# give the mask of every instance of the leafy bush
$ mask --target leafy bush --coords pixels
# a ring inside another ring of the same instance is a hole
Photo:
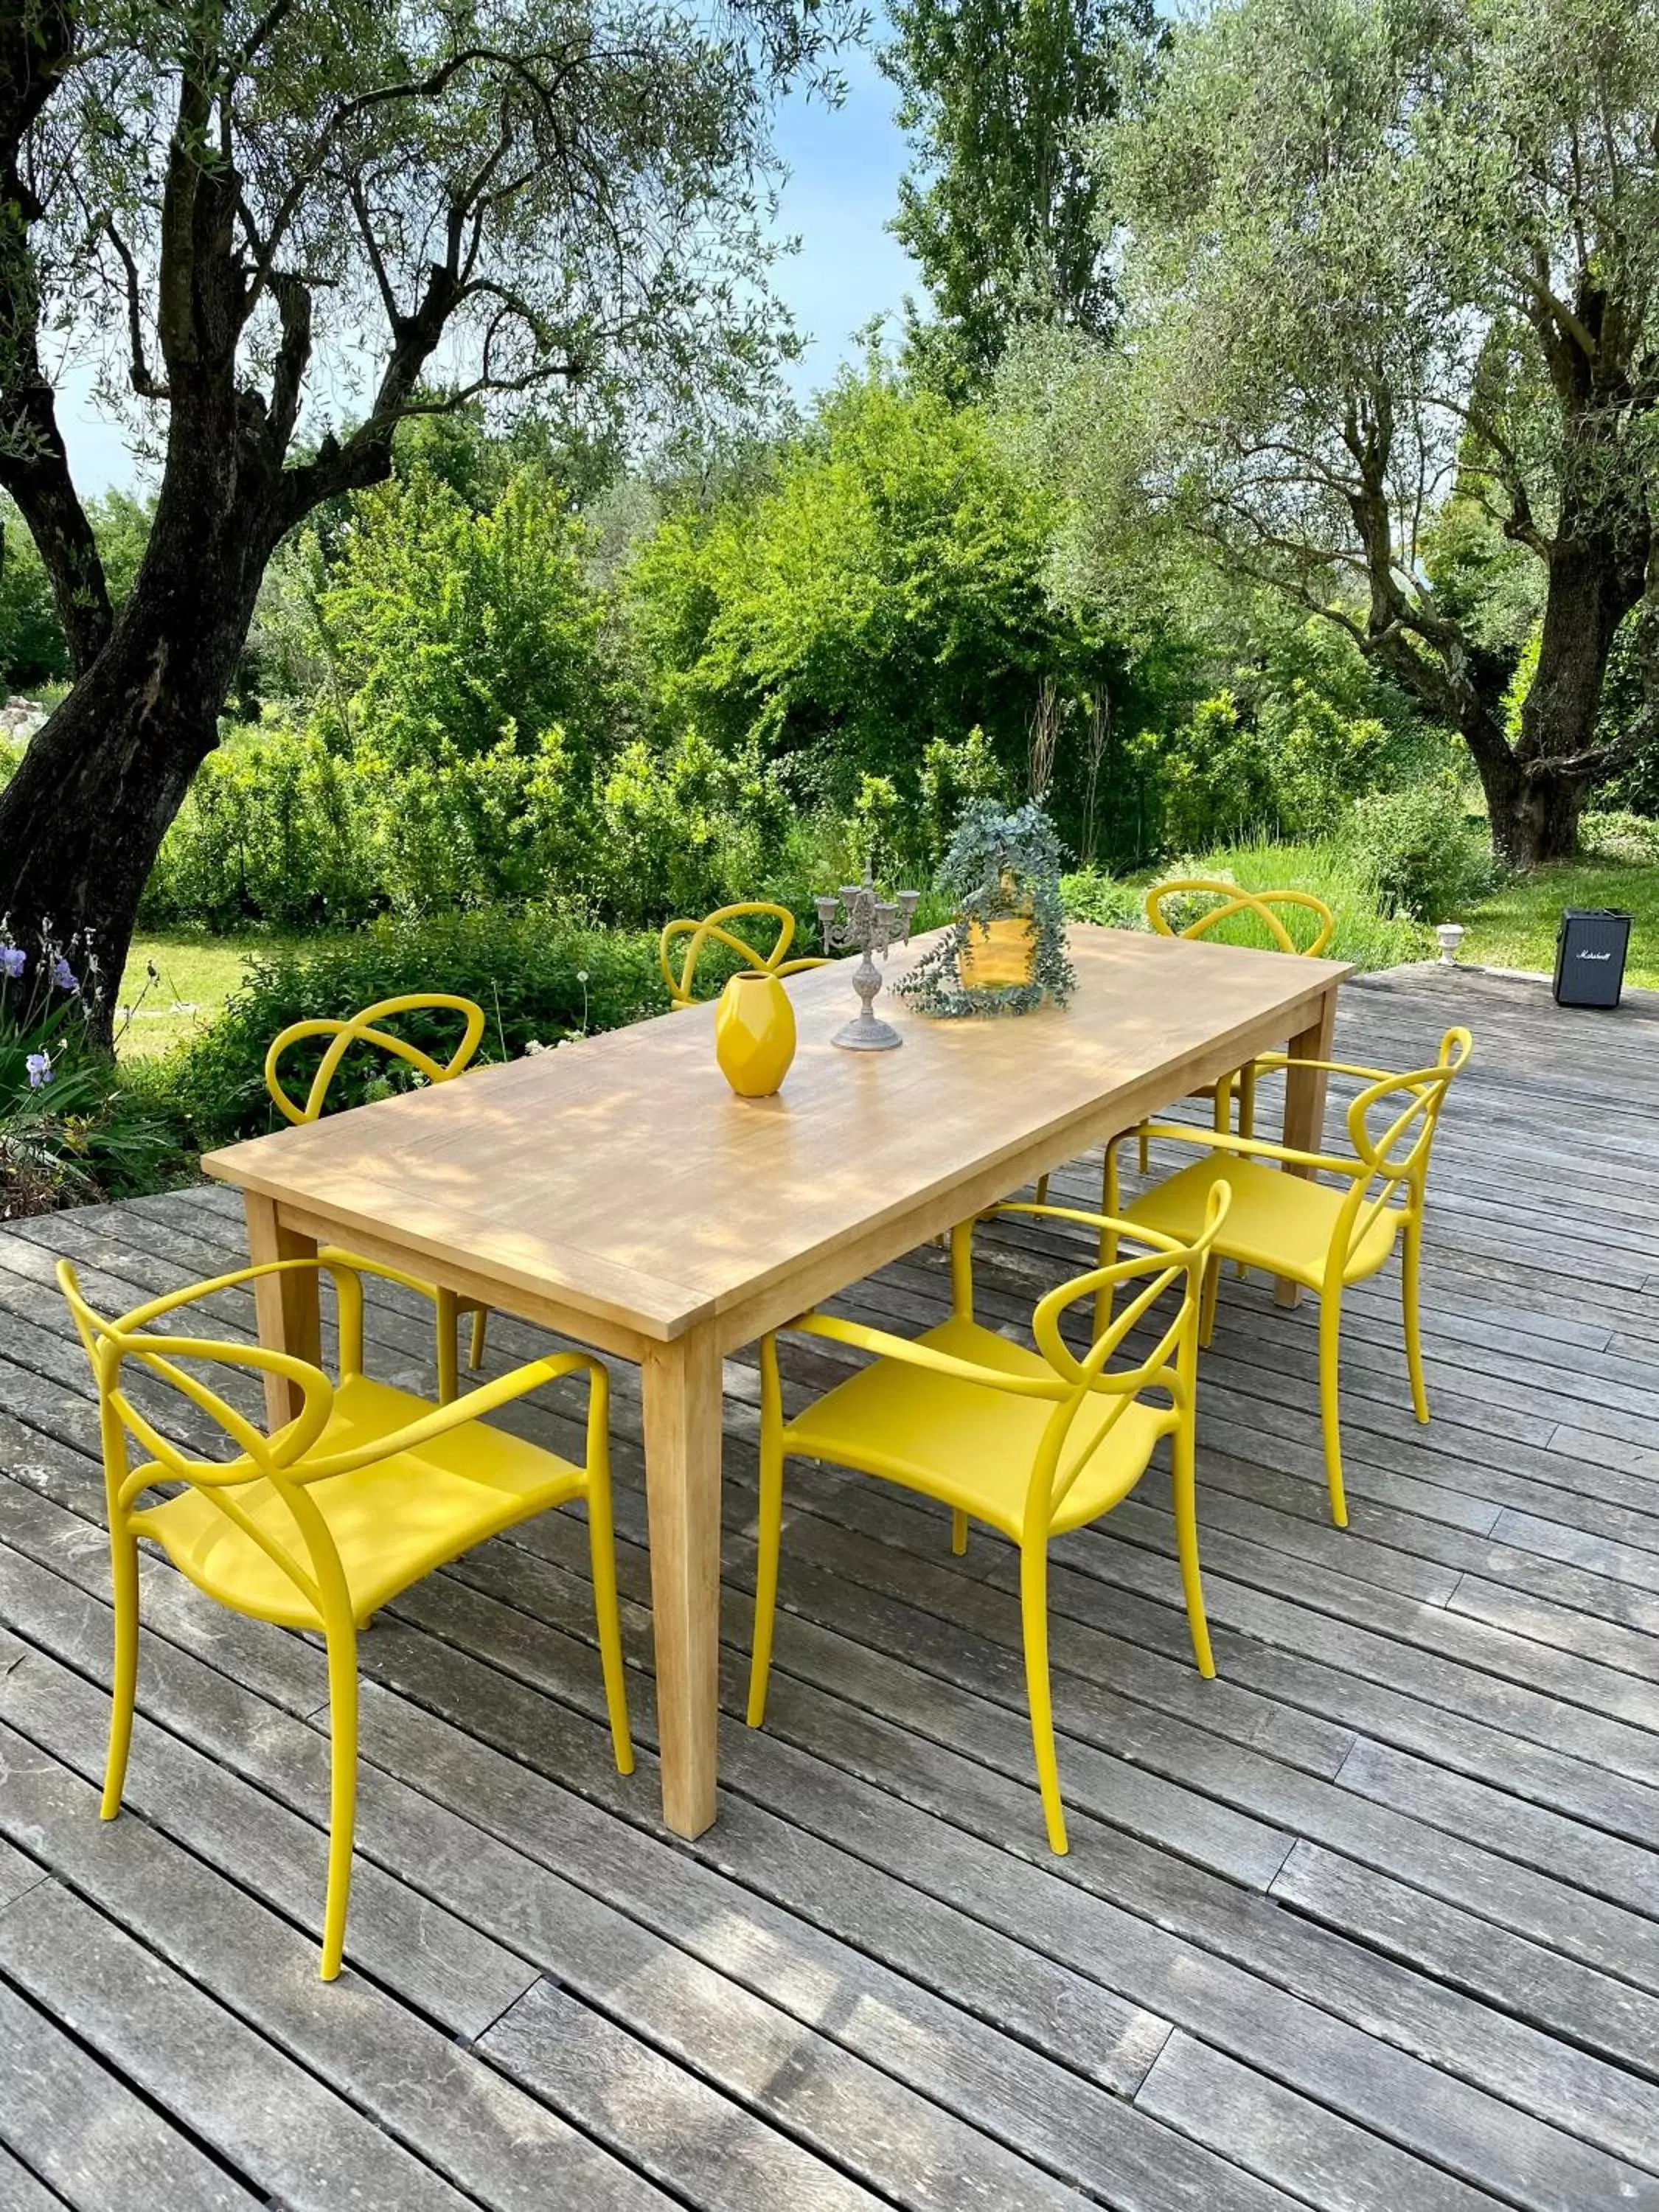
[[[850,811],[867,775],[893,779],[908,810],[917,799],[930,743],[959,744],[976,724],[1003,779],[1022,781],[1032,704],[1045,678],[1071,696],[1119,674],[1123,655],[1049,596],[1045,585],[1055,501],[1004,457],[986,414],[904,385],[878,357],[863,374],[848,370],[821,404],[813,428],[781,448],[764,480],[701,509],[689,504],[667,516],[642,544],[621,579],[628,628],[655,713],[671,729],[692,721],[724,752],[758,738],[771,757],[800,763],[800,787],[814,800]]]
[[[544,908],[486,909],[417,919],[383,918],[351,936],[322,938],[257,957],[222,1013],[158,1066],[155,1082],[172,1097],[179,1141],[198,1150],[262,1132],[276,1121],[262,1079],[265,1053],[273,1036],[291,1022],[308,1017],[343,1018],[377,1000],[419,990],[453,992],[477,1000],[488,1017],[480,1060],[518,1057],[532,1042],[550,1046],[573,1036],[613,1028],[665,1008],[668,1000],[658,967],[655,934],[577,928]],[[348,1056],[331,1091],[331,1107],[356,1105],[410,1079],[408,1072],[368,1053]],[[398,1026],[413,1041],[445,1057],[456,1042],[453,1014],[405,1017]],[[304,1061],[296,1054],[295,1083],[303,1080]]]
[[[1257,682],[1255,699],[1247,707],[1228,690],[1200,702],[1188,721],[1163,738],[1141,740],[1160,797],[1164,849],[1177,852],[1259,834],[1291,838],[1316,835],[1350,799],[1378,782],[1392,758],[1413,750],[1420,741],[1414,728],[1399,735],[1375,715],[1351,714],[1298,675],[1278,689]]]
[[[0,561],[0,687],[38,695],[40,689],[64,682],[70,673],[70,657],[48,573],[21,515],[9,499],[0,501],[0,538],[3,542],[3,559]],[[130,592],[149,537],[150,508],[124,491],[112,490],[85,502],[112,604],[118,611]]]
[[[572,753],[582,753],[604,725],[604,678],[598,652],[602,610],[581,569],[586,528],[568,514],[562,495],[538,470],[520,471],[489,511],[477,514],[424,465],[360,496],[335,563],[314,593],[315,625],[329,676],[317,705],[316,724],[337,750],[367,753],[396,773],[441,759],[477,760],[502,746],[538,753],[556,728]]]
[[[640,739],[623,749],[601,789],[595,844],[583,862],[586,888],[595,903],[622,923],[636,926],[684,915],[699,915],[735,900],[761,896],[781,856],[793,811],[780,783],[765,768],[757,748],[748,744],[732,756],[719,752],[694,729],[687,729],[675,743],[659,750]]]
[[[1060,895],[1067,918],[1111,927],[1144,930],[1149,927],[1145,914],[1143,886],[1091,867],[1060,878]]]
[[[1585,854],[1589,858],[1659,866],[1659,821],[1629,811],[1589,811],[1580,818],[1580,842]]]
[[[198,920],[222,930],[250,920],[314,925],[331,919],[343,923],[362,919],[379,903],[359,798],[349,769],[316,738],[276,724],[233,738],[204,762],[165,842],[141,903],[141,921],[150,926]]]
[[[1435,779],[1397,791],[1375,793],[1354,805],[1341,842],[1372,875],[1381,911],[1431,923],[1449,919],[1492,889],[1495,865],[1484,829],[1466,814],[1460,790],[1451,779]]]
[[[569,790],[562,733],[549,730],[533,748],[520,748],[513,734],[474,757],[445,743],[400,769],[372,750],[337,755],[318,736],[273,721],[233,737],[204,763],[167,839],[145,892],[140,919],[150,927],[203,920],[219,930],[256,921],[290,926],[346,925],[393,908],[410,913],[545,896],[557,884],[574,891],[594,845],[590,824]]]

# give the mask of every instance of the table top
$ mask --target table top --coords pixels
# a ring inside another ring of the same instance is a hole
[[[939,1021],[883,991],[876,1010],[903,1033],[903,1048],[878,1054],[843,1051],[829,1039],[857,1011],[846,963],[789,978],[799,1034],[798,1054],[780,1095],[760,1102],[733,1097],[714,1058],[712,1006],[697,1006],[235,1145],[204,1158],[206,1173],[328,1223],[343,1243],[356,1231],[612,1321],[666,1341],[981,1170],[1076,1129],[1079,1146],[1103,1135],[1102,1107],[1121,1095],[1127,1126],[1231,1063],[1308,1026],[1324,994],[1353,971],[1345,963],[1078,925],[1067,934],[1079,986],[1070,1006],[1014,1018]],[[889,961],[890,983],[931,940],[924,938]]]

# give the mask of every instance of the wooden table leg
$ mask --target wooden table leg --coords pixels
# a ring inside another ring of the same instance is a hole
[[[258,1340],[264,1347],[285,1352],[319,1365],[321,1347],[318,1272],[313,1267],[258,1279],[253,1285]],[[317,1257],[317,1243],[280,1223],[275,1201],[246,1190],[244,1196],[250,1260],[255,1264]],[[269,1373],[264,1378],[268,1425],[274,1431],[301,1410],[302,1395],[284,1377]]]
[[[647,1352],[642,1364],[643,1413],[663,1814],[668,1827],[690,1838],[713,1823],[716,1808],[722,1400],[721,1361],[712,1331],[704,1327]]]
[[[1328,1076],[1323,1069],[1293,1065],[1287,1070],[1283,1124],[1283,1143],[1287,1146],[1314,1152],[1322,1151]],[[1334,985],[1323,994],[1316,1020],[1291,1040],[1287,1051],[1291,1060],[1328,1060],[1333,1055],[1338,988]],[[1295,1307],[1301,1296],[1301,1285],[1281,1278],[1275,1282],[1275,1303],[1285,1307]],[[1307,1175],[1306,1169],[1291,1168],[1288,1172]]]

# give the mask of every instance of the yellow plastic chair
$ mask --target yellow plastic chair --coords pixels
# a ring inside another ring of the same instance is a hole
[[[763,1724],[774,1633],[786,1458],[793,1455],[850,1467],[940,1500],[951,1508],[954,1549],[965,1550],[969,1518],[988,1522],[1020,1547],[1022,1613],[1030,1723],[1049,1844],[1058,1855],[1068,1849],[1055,1753],[1048,1656],[1047,1566],[1049,1539],[1097,1520],[1137,1486],[1161,1438],[1171,1438],[1174,1506],[1182,1578],[1194,1654],[1202,1675],[1215,1674],[1200,1582],[1194,1497],[1194,1393],[1202,1282],[1228,1200],[1218,1186],[1196,1235],[1178,1240],[1099,1215],[1025,1204],[1001,1206],[986,1216],[1036,1215],[1083,1224],[1099,1233],[1101,1266],[1051,1291],[1034,1310],[1032,1352],[973,1320],[970,1219],[951,1232],[952,1317],[915,1340],[851,1322],[811,1315],[790,1324],[791,1330],[854,1346],[875,1360],[792,1420],[784,1419],[775,1336],[763,1342],[759,1536],[748,1723]],[[1061,1319],[1079,1299],[1092,1298],[1101,1316],[1119,1285],[1133,1290],[1123,1313],[1102,1328],[1080,1359],[1066,1345]],[[1171,1291],[1177,1304],[1151,1350],[1133,1365],[1114,1372],[1107,1364],[1129,1333]],[[1150,1248],[1143,1255],[1117,1258],[1121,1235]]]
[[[608,1455],[608,1376],[599,1361],[574,1351],[530,1362],[442,1408],[362,1374],[362,1273],[394,1273],[331,1249],[317,1259],[253,1266],[172,1293],[109,1321],[86,1304],[71,1263],[60,1261],[56,1273],[94,1370],[100,1404],[115,1604],[112,1725],[100,1814],[109,1820],[119,1811],[132,1727],[138,1653],[138,1539],[153,1539],[197,1587],[234,1612],[322,1637],[327,1646],[331,1742],[330,1840],[321,1978],[332,1980],[340,1969],[347,1916],[355,1818],[357,1717],[356,1632],[374,1613],[423,1576],[504,1528],[577,1498],[586,1501],[599,1645],[617,1766],[633,1771],[617,1596]],[[301,1359],[253,1345],[155,1331],[153,1324],[214,1294],[287,1269],[325,1266],[336,1282],[339,1324],[339,1382]],[[580,1467],[486,1424],[480,1416],[578,1370],[589,1377],[586,1459]],[[128,1392],[129,1369],[174,1390],[224,1432],[233,1455],[221,1461],[188,1454],[161,1431]],[[301,1394],[300,1413],[269,1436],[191,1370],[202,1366],[283,1375]],[[177,1493],[144,1505],[144,1493],[175,1484]]]
[[[330,1086],[345,1055],[354,1046],[363,1045],[414,1066],[430,1084],[446,1083],[470,1067],[483,1036],[485,1016],[477,1003],[454,994],[408,994],[372,1004],[349,1019],[320,1018],[299,1021],[284,1028],[270,1043],[264,1063],[264,1082],[273,1102],[289,1123],[301,1125],[315,1121],[324,1111]],[[486,1304],[443,1288],[416,1284],[415,1287],[434,1297],[439,1403],[448,1405],[459,1390],[458,1329],[463,1314],[472,1315],[469,1367],[475,1373],[482,1368],[485,1354],[489,1310]],[[411,1042],[379,1025],[387,1019],[411,1011],[456,1012],[464,1017],[463,1036],[447,1061],[439,1061]],[[302,1102],[290,1096],[278,1073],[281,1060],[293,1048],[324,1037],[330,1039]]]
[[[1413,1408],[1419,1423],[1430,1419],[1420,1340],[1419,1285],[1426,1182],[1433,1141],[1447,1092],[1474,1048],[1467,1029],[1448,1030],[1434,1066],[1402,1074],[1337,1062],[1291,1062],[1285,1054],[1264,1055],[1263,1066],[1313,1066],[1360,1080],[1364,1086],[1347,1109],[1346,1125],[1354,1158],[1303,1152],[1260,1139],[1182,1125],[1152,1125],[1151,1135],[1206,1146],[1214,1155],[1179,1172],[1126,1210],[1138,1233],[1188,1236],[1206,1219],[1211,1192],[1224,1180],[1232,1195],[1206,1284],[1202,1336],[1207,1345],[1212,1334],[1222,1255],[1302,1285],[1320,1297],[1319,1364],[1324,1450],[1333,1519],[1339,1527],[1348,1522],[1341,1465],[1339,1405],[1339,1353],[1342,1292],[1346,1287],[1376,1274],[1401,1245],[1403,1324]],[[1107,1190],[1115,1193],[1115,1152],[1109,1146]],[[1344,1188],[1308,1178],[1314,1173],[1340,1177]]]
[[[1154,933],[1195,942],[1211,936],[1242,915],[1260,924],[1275,950],[1295,956],[1316,957],[1324,952],[1334,932],[1334,915],[1328,905],[1312,894],[1289,889],[1255,893],[1221,880],[1177,878],[1154,886],[1146,895],[1144,909]],[[1254,1136],[1256,1079],[1264,1062],[1258,1058],[1194,1094],[1214,1099],[1214,1127],[1224,1131],[1231,1126],[1231,1100],[1234,1085],[1238,1085],[1238,1133],[1247,1137]],[[1200,896],[1211,896],[1217,902],[1177,931],[1164,911],[1166,902]],[[1281,910],[1313,915],[1315,930],[1308,941],[1299,944],[1282,916]],[[1146,1139],[1142,1135],[1139,1146],[1139,1168],[1145,1175],[1149,1164]]]
[[[1311,894],[1289,889],[1255,893],[1222,880],[1176,878],[1152,887],[1145,897],[1145,912],[1154,933],[1191,940],[1203,939],[1243,915],[1261,923],[1275,950],[1303,957],[1318,957],[1327,949],[1334,930],[1334,915],[1325,902]],[[1267,1062],[1259,1058],[1188,1095],[1212,1099],[1214,1127],[1223,1132],[1232,1127],[1232,1092],[1238,1088],[1238,1129],[1245,1137],[1254,1135],[1256,1082]],[[1164,908],[1168,900],[1207,895],[1217,902],[1177,931]],[[1315,932],[1308,942],[1299,944],[1279,913],[1280,908],[1308,913],[1315,916]],[[1150,1166],[1147,1135],[1139,1132],[1139,1164],[1144,1176]],[[1047,1202],[1048,1179],[1045,1175],[1037,1184],[1038,1202]]]
[[[695,1005],[695,976],[698,961],[710,943],[717,944],[738,957],[751,970],[784,976],[827,964],[822,957],[786,957],[795,932],[795,918],[789,909],[773,902],[744,902],[723,907],[701,921],[685,919],[671,921],[663,930],[659,941],[659,964],[675,1010]],[[777,937],[769,952],[761,953],[729,925],[754,916],[768,918],[777,923]]]

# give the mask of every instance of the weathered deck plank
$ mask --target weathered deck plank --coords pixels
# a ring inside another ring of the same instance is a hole
[[[938,1512],[833,1469],[793,1473],[772,1715],[760,1736],[739,1725],[753,1562],[755,1365],[727,1363],[721,1821],[691,1845],[657,1823],[637,1377],[616,1370],[620,1563],[641,1773],[623,1783],[607,1759],[579,1519],[532,1522],[409,1594],[365,1638],[363,1808],[348,1976],[325,1990],[311,1976],[322,1893],[325,1680],[316,1650],[210,1607],[163,1565],[146,1568],[141,1708],[125,1818],[96,1822],[109,1632],[95,1406],[52,1280],[60,1253],[112,1306],[236,1264],[242,1245],[234,1196],[210,1188],[27,1223],[0,1232],[0,2208],[334,2203],[538,2206],[1012,2211],[1097,2202],[1126,2212],[1599,2211],[1659,2203],[1659,1191],[1640,1171],[1659,1135],[1659,999],[1608,1019],[1559,1016],[1535,986],[1409,970],[1349,994],[1339,1048],[1377,1064],[1421,1065],[1450,1019],[1468,1021],[1479,1050],[1442,1132],[1425,1304],[1434,1425],[1411,1419],[1392,1274],[1352,1295],[1345,1329],[1344,1419],[1352,1528],[1329,1528],[1313,1399],[1313,1317],[1229,1277],[1202,1396],[1200,1506],[1220,1680],[1192,1672],[1160,1486],[1057,1549],[1052,1587],[1056,1703],[1074,1851],[1050,1861],[1034,1805],[1010,1555],[985,1534],[957,1559]],[[988,1232],[980,1284],[988,1317],[1016,1326],[1079,1249],[1066,1229],[1012,1224]],[[942,1310],[942,1257],[923,1250],[848,1293],[848,1308],[909,1328]],[[383,1372],[420,1377],[432,1350],[425,1315],[375,1287],[367,1330]],[[841,1355],[821,1344],[788,1354],[792,1388],[832,1379]],[[511,1417],[552,1443],[572,1439],[558,1399]],[[503,1317],[491,1353],[504,1364],[539,1340]],[[245,1335],[251,1306],[238,1292],[216,1301],[215,1325]],[[1058,1178],[1079,1204],[1098,1193],[1097,1162]]]

